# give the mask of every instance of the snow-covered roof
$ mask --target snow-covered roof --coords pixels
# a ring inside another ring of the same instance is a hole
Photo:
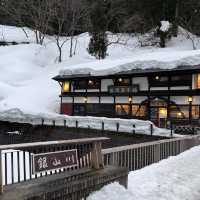
[[[74,66],[69,69],[66,67],[63,71],[62,69],[57,77],[61,78],[68,77],[72,77],[95,76],[104,76],[117,74],[122,73],[143,73],[153,71],[153,72],[158,71],[163,71],[178,70],[182,69],[186,70],[191,69],[200,69],[200,49],[195,51],[171,51],[156,53],[141,54],[134,56],[136,57],[129,58],[110,60],[109,59],[103,60],[98,60],[93,62],[81,64]]]

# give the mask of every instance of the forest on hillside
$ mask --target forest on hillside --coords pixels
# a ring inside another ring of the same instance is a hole
[[[139,33],[144,34],[158,27],[162,26],[161,21],[166,21],[170,23],[170,33],[161,31],[157,32],[160,38],[160,46],[165,48],[165,41],[168,37],[177,36],[178,25],[192,33],[200,36],[200,0],[126,0],[22,0],[18,1],[14,0],[0,0],[0,24],[13,25],[20,27],[28,27],[35,31],[36,42],[41,45],[46,35],[56,35],[57,46],[60,52],[63,44],[59,42],[60,37],[66,36],[70,36],[72,42],[75,35],[85,32],[89,32],[91,36],[88,52],[98,58],[106,58],[106,50],[109,45],[109,42],[106,34],[108,31],[114,33]],[[116,43],[120,42],[119,38],[115,42]]]

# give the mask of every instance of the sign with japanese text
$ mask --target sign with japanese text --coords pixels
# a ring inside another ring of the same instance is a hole
[[[78,166],[78,162],[77,149],[71,149],[73,150],[60,151],[56,152],[52,152],[37,154],[33,154],[32,159],[33,167],[33,171],[32,169],[33,174],[51,170],[74,167]]]

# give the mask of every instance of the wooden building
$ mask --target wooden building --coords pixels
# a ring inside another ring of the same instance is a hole
[[[200,66],[181,66],[171,69],[135,69],[127,71],[122,71],[118,73],[98,76],[94,76],[90,74],[58,75],[52,79],[58,81],[61,87],[61,92],[60,96],[61,100],[61,107],[60,111],[62,114],[82,116],[99,116],[125,118],[135,118],[139,119],[150,120],[160,127],[165,127],[169,120],[193,122],[191,121],[199,121],[200,117]]]

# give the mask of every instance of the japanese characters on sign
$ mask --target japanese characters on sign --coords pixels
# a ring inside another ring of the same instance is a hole
[[[74,167],[78,166],[78,162],[77,149],[74,149],[70,150],[56,152],[52,152],[39,154],[33,154],[32,158],[33,166],[33,171],[32,169],[33,174],[51,170],[63,168],[67,168]]]

